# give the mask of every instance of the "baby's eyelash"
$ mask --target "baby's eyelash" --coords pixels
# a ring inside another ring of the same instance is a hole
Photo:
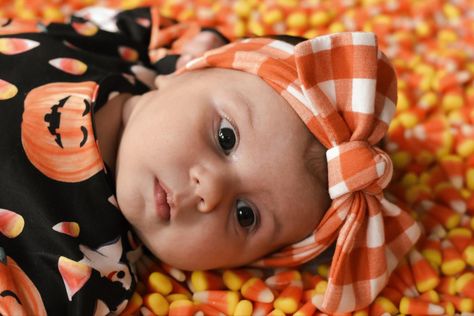
[[[238,127],[237,129],[236,125],[230,117],[224,113],[220,117],[216,129],[215,134],[216,144],[221,151],[227,156],[231,154],[237,147],[240,141]]]

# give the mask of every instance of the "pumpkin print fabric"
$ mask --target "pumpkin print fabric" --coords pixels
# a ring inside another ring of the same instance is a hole
[[[173,71],[176,58],[164,58],[151,62],[149,56],[151,25],[160,28],[160,19],[153,10],[143,8],[122,12],[115,17],[115,29],[108,31],[83,17],[73,17],[70,24],[29,25],[25,28],[20,22],[10,21],[0,27],[0,179],[0,315],[105,315],[111,312],[120,312],[126,305],[134,290],[135,280],[129,260],[140,251],[132,237],[131,228],[116,206],[114,181],[100,155],[94,131],[94,115],[110,97],[119,93],[142,94],[149,88],[135,77],[133,67],[137,65],[158,69],[165,67]],[[167,50],[178,36],[161,39],[163,49]],[[160,37],[155,29],[154,41]],[[158,49],[155,42],[153,49]]]

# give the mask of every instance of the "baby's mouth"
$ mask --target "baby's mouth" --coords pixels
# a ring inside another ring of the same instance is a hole
[[[159,180],[155,178],[154,185],[155,210],[156,210],[157,215],[161,220],[165,221],[169,221],[170,219],[170,204],[172,205],[171,197],[169,193],[164,187],[166,187],[164,185],[160,184]]]

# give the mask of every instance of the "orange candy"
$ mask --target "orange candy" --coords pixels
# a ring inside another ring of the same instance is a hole
[[[443,307],[437,304],[435,304],[418,299],[413,298],[403,297],[400,302],[400,312],[403,314],[427,315],[442,315],[446,312]]]
[[[415,283],[417,288],[420,292],[425,292],[434,289],[439,283],[439,279],[438,274],[425,258],[414,248],[408,255],[411,268],[413,275],[415,279]]]
[[[287,286],[275,300],[273,304],[275,308],[280,310],[287,314],[291,314],[297,311],[303,293],[302,280],[295,280]]]
[[[274,301],[274,296],[272,292],[262,280],[258,278],[254,277],[244,283],[241,289],[242,296],[248,299],[255,301],[266,303],[270,303]]]
[[[299,271],[295,270],[291,270],[289,271],[285,271],[279,272],[272,276],[268,277],[265,281],[265,282],[269,287],[280,290],[284,288],[290,284],[292,282],[296,280],[302,280],[301,275]]]
[[[197,292],[193,294],[193,300],[196,302],[210,305],[214,308],[224,313],[224,314],[231,315],[234,311],[239,301],[239,296],[236,292],[228,291],[219,291],[205,291]]]
[[[451,276],[456,274],[460,272],[464,269],[466,265],[462,257],[462,256],[449,240],[446,239],[442,241],[441,246],[442,251],[443,261],[441,265],[441,270],[443,274]]]
[[[223,290],[225,287],[221,276],[213,272],[209,271],[193,271],[191,275],[191,284],[193,292],[198,292],[212,290]]]

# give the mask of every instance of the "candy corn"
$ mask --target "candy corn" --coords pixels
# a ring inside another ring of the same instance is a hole
[[[273,309],[273,303],[269,303],[255,302],[252,316],[265,316],[269,314]]]
[[[153,292],[156,292],[165,295],[169,294],[172,290],[173,286],[171,282],[167,276],[159,272],[154,272],[149,275],[148,280],[148,285]]]
[[[293,270],[289,270],[291,271],[284,271],[277,273],[274,275],[266,279],[265,282],[269,287],[276,289],[282,289],[289,285],[292,282],[296,280],[301,280],[301,275],[299,271]]]
[[[208,271],[193,271],[191,275],[191,283],[193,288],[195,292],[198,292],[210,290],[220,290],[224,289],[224,284],[222,278],[218,275],[212,272]]]
[[[434,269],[428,262],[417,250],[413,249],[409,254],[409,260],[412,272],[415,279],[415,283],[417,288],[420,292],[425,292],[429,290],[433,289],[439,284],[439,280],[437,272]]]
[[[236,306],[234,313],[235,316],[251,316],[253,311],[253,306],[250,300],[241,300]]]
[[[470,229],[462,227],[458,227],[452,229],[448,232],[447,237],[449,240],[455,247],[461,254],[469,244],[472,239],[472,233]]]
[[[261,279],[253,277],[245,282],[242,287],[241,292],[243,297],[256,301],[266,303],[270,303],[274,301],[274,296],[272,292]]]
[[[313,315],[316,310],[316,307],[311,303],[313,302],[309,301],[307,302],[292,315],[297,316],[309,316]]]
[[[190,316],[194,315],[195,311],[195,307],[193,303],[191,301],[187,300],[176,300],[178,301],[173,301],[169,306],[169,316]]]
[[[430,303],[422,300],[413,298],[403,297],[400,302],[400,312],[404,314],[428,315],[442,315],[446,312],[443,307],[437,304]]]
[[[444,301],[450,302],[455,306],[456,310],[460,311],[461,312],[470,312],[468,313],[474,312],[474,300],[470,298],[465,298],[457,296],[446,294],[441,294],[441,300]]]
[[[382,296],[380,296],[376,298],[376,300],[371,304],[370,315],[372,315],[377,316],[389,314],[390,315],[394,315],[398,313],[398,309],[396,305],[388,299]]]
[[[197,292],[193,294],[193,300],[199,303],[209,304],[216,309],[224,313],[224,314],[231,315],[234,311],[239,301],[239,296],[236,292],[228,291],[219,291],[207,291]]]
[[[466,264],[462,258],[462,255],[455,249],[453,245],[449,240],[446,239],[442,241],[441,246],[443,261],[441,265],[441,271],[446,275],[454,275],[460,272],[464,269]]]
[[[288,314],[293,313],[297,311],[299,302],[301,299],[303,290],[302,285],[302,280],[295,280],[286,287],[276,299],[273,304],[275,308],[280,310]]]
[[[239,291],[244,283],[253,276],[252,275],[251,273],[245,270],[225,270],[222,276],[223,277],[223,281],[226,287],[231,290],[234,291]]]
[[[474,273],[472,272],[466,272],[460,276],[456,279],[455,284],[456,292],[466,297],[470,297],[470,298],[474,299]]]
[[[144,304],[151,311],[156,315],[162,316],[163,315],[167,315],[169,310],[169,304],[168,302],[161,294],[157,293],[150,293],[152,294],[148,294],[143,298]]]

